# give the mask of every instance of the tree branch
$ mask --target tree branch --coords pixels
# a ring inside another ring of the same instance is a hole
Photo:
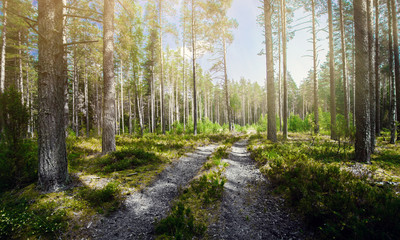
[[[81,44],[85,44],[99,42],[99,40],[89,40],[87,41],[83,41],[75,42],[67,43],[63,44],[65,47],[73,45]]]
[[[71,14],[65,14],[62,16],[69,17],[73,17],[85,19],[91,20],[97,22],[102,23],[102,20],[100,20],[86,16],[77,15]]]
[[[91,9],[85,9],[69,6],[64,6],[64,8],[66,8],[79,11],[84,11],[93,13],[101,15],[103,14],[101,13]]]

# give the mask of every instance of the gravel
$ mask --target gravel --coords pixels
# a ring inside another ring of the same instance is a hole
[[[125,207],[108,217],[104,217],[90,229],[91,238],[96,239],[154,239],[154,225],[155,219],[160,219],[166,216],[171,206],[172,200],[178,196],[179,189],[187,185],[190,180],[196,175],[207,158],[214,150],[218,146],[214,145],[211,145],[203,147],[199,147],[194,153],[190,153],[185,155],[165,169],[154,183],[140,192],[135,192],[126,199]]]
[[[267,181],[259,171],[246,148],[247,144],[247,140],[243,140],[234,144],[228,159],[223,160],[230,164],[227,168],[225,174],[227,180],[224,191],[219,216],[217,222],[211,224],[208,229],[206,238],[211,239],[299,239],[310,238],[310,235],[306,236],[304,224],[299,219],[295,219],[294,215],[290,214],[287,209],[283,206],[284,201],[280,198],[272,195],[271,190]]]

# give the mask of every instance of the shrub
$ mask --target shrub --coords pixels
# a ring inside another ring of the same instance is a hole
[[[162,234],[165,236],[174,236],[176,240],[181,239],[191,239],[195,236],[201,236],[205,231],[207,227],[203,224],[199,224],[195,223],[194,217],[190,208],[185,206],[182,202],[178,201],[172,208],[172,211],[167,217],[163,219],[158,223],[156,225],[155,232],[158,234]]]
[[[21,103],[21,94],[17,92],[14,88],[9,88],[2,94],[0,94],[0,123],[3,127],[3,133],[0,137],[0,192],[13,187],[34,181],[37,175],[37,158],[36,154],[37,150],[37,145],[33,142],[25,139],[27,132],[27,126],[29,115],[26,106]]]
[[[356,177],[351,173],[340,169],[338,165],[334,163],[327,164],[313,160],[306,149],[306,145],[284,144],[268,144],[263,147],[255,148],[252,152],[256,160],[267,165],[263,170],[277,191],[285,196],[289,204],[297,208],[304,216],[310,226],[317,230],[321,238],[352,239],[395,239],[400,233],[400,223],[398,219],[400,211],[400,198],[396,194],[393,188],[376,186],[364,177]]]
[[[116,210],[120,205],[122,201],[121,191],[117,183],[111,182],[102,188],[98,189],[93,189],[86,187],[81,188],[79,191],[78,196],[89,203],[89,205],[96,209],[100,213],[109,213]]]

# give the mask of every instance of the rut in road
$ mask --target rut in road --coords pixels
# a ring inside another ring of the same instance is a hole
[[[246,139],[233,144],[229,159],[223,160],[229,164],[225,173],[227,180],[224,186],[224,191],[219,216],[217,221],[209,226],[207,233],[207,239],[249,239],[253,240],[258,239],[301,239],[306,238],[302,230],[304,227],[300,220],[294,220],[288,212],[283,209],[283,199],[273,196],[267,181],[256,166],[249,153],[246,148],[248,143]]]
[[[136,192],[127,198],[125,203],[126,207],[118,211],[109,217],[104,217],[91,231],[91,237],[94,239],[153,239],[154,225],[155,218],[160,219],[166,216],[171,207],[171,201],[177,197],[179,188],[186,186],[189,181],[197,174],[201,167],[217,146],[215,145],[209,145],[204,147],[199,147],[194,153],[190,153],[185,155],[168,167],[160,174],[158,179],[150,186],[140,192]]]

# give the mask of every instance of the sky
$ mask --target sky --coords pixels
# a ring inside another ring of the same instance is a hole
[[[231,8],[228,13],[229,17],[234,18],[238,21],[239,27],[234,32],[234,42],[229,46],[227,59],[228,69],[228,77],[237,81],[242,77],[253,82],[256,81],[261,84],[265,81],[266,70],[265,55],[259,56],[258,54],[263,47],[263,40],[262,29],[257,22],[256,17],[261,13],[261,9],[257,8],[262,5],[259,0],[234,0]],[[297,31],[294,38],[288,42],[287,56],[288,62],[287,61],[288,70],[298,86],[307,76],[307,72],[312,68],[312,58],[305,55],[312,55],[312,43],[308,42],[312,36],[307,30]],[[327,33],[320,31],[317,38],[321,39],[318,43],[321,50],[318,54],[321,64],[325,59],[328,48]],[[295,12],[295,19],[294,24],[296,24],[296,20],[309,14],[300,9]],[[320,28],[326,28],[326,17],[320,19]]]

